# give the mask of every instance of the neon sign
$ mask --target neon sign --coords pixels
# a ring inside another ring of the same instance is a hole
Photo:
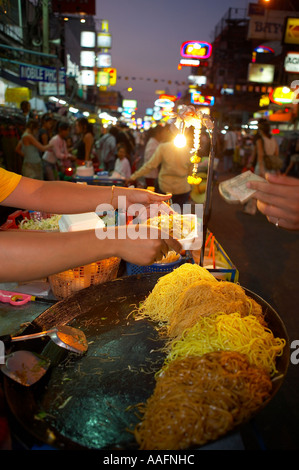
[[[212,46],[210,43],[199,41],[186,41],[181,45],[181,49],[180,51],[182,58],[197,59],[206,59],[210,57],[212,52]]]
[[[292,102],[294,98],[294,93],[289,87],[285,86],[284,87],[280,87],[274,88],[274,89],[269,95],[270,100],[274,103],[279,104],[287,104],[292,103]]]
[[[191,93],[191,103],[196,105],[207,106],[213,106],[215,101],[215,100],[214,96],[204,96],[201,94],[202,93],[197,91]]]
[[[260,53],[274,53],[274,50],[270,47],[262,45],[260,45],[254,49],[255,52]]]

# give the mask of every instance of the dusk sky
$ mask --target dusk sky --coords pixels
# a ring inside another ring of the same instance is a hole
[[[179,71],[178,66],[180,59],[180,46],[185,41],[200,41],[213,42],[215,27],[230,7],[234,8],[247,9],[248,0],[112,0],[96,0],[96,18],[109,20],[109,31],[112,36],[112,67],[117,68],[117,75],[121,77],[114,88],[121,92],[125,98],[138,100],[138,109],[137,116],[142,116],[146,108],[151,108],[157,96],[155,90],[163,90],[171,94],[175,94],[186,89],[191,68],[185,67]],[[134,90],[130,93],[126,91],[130,85]],[[180,85],[174,83],[179,81]],[[253,4],[257,0],[252,0]]]

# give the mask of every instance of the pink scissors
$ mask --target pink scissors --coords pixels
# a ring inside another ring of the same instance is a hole
[[[56,303],[56,301],[50,299],[40,298],[29,294],[17,293],[8,291],[0,290],[0,301],[6,303],[10,303],[11,305],[18,306],[23,305],[29,302],[30,301],[38,301],[48,303]]]

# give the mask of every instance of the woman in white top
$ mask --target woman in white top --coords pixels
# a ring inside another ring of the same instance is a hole
[[[278,155],[279,151],[278,144],[275,138],[271,135],[270,126],[269,122],[261,118],[258,125],[260,137],[257,139],[256,143],[257,157],[257,161],[255,169],[255,173],[260,175],[260,176],[264,177],[266,172],[269,172],[273,170],[267,169],[265,164],[264,155]]]

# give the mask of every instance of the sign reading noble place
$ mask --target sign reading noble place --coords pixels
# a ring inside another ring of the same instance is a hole
[[[56,83],[59,79],[59,83],[65,83],[66,77],[66,73],[64,68],[60,68],[59,72],[59,76],[57,81],[57,69],[50,67],[42,67],[26,65],[21,65],[19,71],[19,75],[21,79],[33,81],[52,83]]]
[[[288,52],[285,58],[284,67],[286,72],[293,73],[299,73],[299,52]]]

